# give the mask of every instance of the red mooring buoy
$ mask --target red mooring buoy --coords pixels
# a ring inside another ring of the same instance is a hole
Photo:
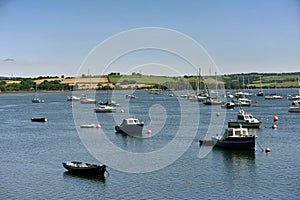
[[[98,124],[94,127],[97,128],[101,128],[101,126],[102,125]]]
[[[274,122],[277,122],[279,120],[277,116],[274,116],[273,119]]]

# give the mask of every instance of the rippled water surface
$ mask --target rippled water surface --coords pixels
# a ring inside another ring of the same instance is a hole
[[[187,150],[180,158],[165,168],[149,173],[128,173],[114,169],[108,165],[109,176],[104,179],[92,177],[77,176],[67,173],[60,163],[64,161],[76,160],[94,163],[98,162],[83,145],[75,128],[72,111],[72,103],[66,101],[67,93],[43,93],[39,96],[47,101],[43,104],[34,104],[30,102],[34,94],[0,94],[0,148],[1,152],[0,161],[0,199],[131,199],[299,199],[300,191],[300,114],[287,112],[291,102],[284,98],[280,100],[265,100],[261,97],[252,97],[253,106],[244,109],[263,121],[262,127],[255,131],[262,146],[271,148],[271,154],[264,153],[257,145],[257,150],[253,152],[244,152],[215,149],[202,159],[198,158],[199,148],[198,140],[203,138],[207,130],[211,115],[211,107],[193,102],[187,102],[185,108],[190,114],[189,121],[184,123],[185,126],[199,126],[196,136]],[[145,127],[158,127],[160,131],[154,136],[148,139],[139,139],[115,133],[113,127],[121,121],[114,122],[111,114],[97,114],[97,118],[102,126],[101,133],[106,134],[110,141],[122,149],[139,153],[153,151],[163,148],[175,137],[181,117],[180,104],[176,97],[165,95],[152,95],[144,91],[138,91],[134,94],[138,97],[129,101],[130,112],[145,122]],[[35,123],[30,121],[30,117],[47,117],[48,123]],[[235,119],[237,111],[237,110],[227,110],[226,119]],[[277,130],[271,129],[274,114],[279,117]],[[200,123],[195,122],[194,109],[200,109]],[[96,95],[98,100],[106,100],[106,93],[101,92]],[[160,120],[166,121],[163,127],[154,124]],[[156,117],[155,112],[164,113],[166,116]],[[120,92],[116,94],[125,98],[126,92]],[[115,114],[121,113],[122,104]],[[190,128],[186,127],[186,134],[189,135]],[[283,93],[290,92],[286,89]]]

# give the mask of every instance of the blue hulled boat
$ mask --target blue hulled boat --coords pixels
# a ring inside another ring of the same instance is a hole
[[[248,129],[244,128],[228,128],[223,135],[224,136],[213,136],[212,139],[215,143],[215,146],[231,149],[248,150],[255,150],[255,142],[256,136],[248,133]]]
[[[256,136],[248,133],[248,129],[239,127],[241,128],[230,128],[226,129],[224,134],[221,136],[212,136],[211,140],[200,140],[200,145],[207,145],[219,147],[228,149],[245,150],[255,150]]]

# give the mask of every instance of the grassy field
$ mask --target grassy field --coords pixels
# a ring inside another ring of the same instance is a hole
[[[175,82],[180,78],[175,77],[157,76],[149,76],[143,75],[139,76],[127,75],[123,75],[121,76],[109,76],[109,78],[108,78],[111,83],[121,83],[126,80],[127,81],[135,81],[136,83],[143,84],[162,84],[166,82]]]

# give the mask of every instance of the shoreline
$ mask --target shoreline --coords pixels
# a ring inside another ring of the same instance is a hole
[[[42,94],[57,93],[67,93],[72,94],[73,92],[73,91],[65,90],[42,90],[38,92],[38,94]],[[35,94],[35,91],[0,91],[0,95],[9,94]],[[262,88],[263,91],[274,90],[297,90],[300,88],[294,87],[283,87],[281,88]],[[127,89],[121,90],[117,89],[119,90],[109,90],[110,92],[115,91],[150,91],[150,89],[143,89],[129,90]],[[260,90],[260,88],[256,88],[254,89],[244,89],[244,91]],[[239,91],[241,90],[235,89],[223,89],[226,91]],[[107,92],[107,90],[94,90],[97,92]],[[183,90],[162,90],[165,91],[185,91]],[[83,92],[87,92],[84,90],[77,90],[79,91],[75,91],[76,92],[82,91]]]

